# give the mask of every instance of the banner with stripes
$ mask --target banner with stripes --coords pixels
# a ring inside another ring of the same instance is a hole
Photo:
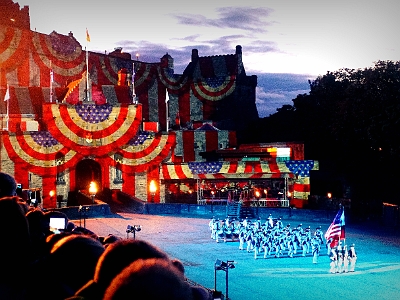
[[[41,131],[42,132],[31,132],[23,134],[12,134],[5,132],[2,134],[4,146],[11,160],[20,168],[42,176],[48,176],[53,173],[54,177],[57,172],[61,172],[75,165],[82,159],[82,155],[73,150],[69,149],[55,140],[50,133]]]
[[[49,35],[36,32],[32,32],[31,47],[31,53],[34,61],[40,70],[40,86],[49,86],[50,78],[50,69],[52,69],[54,73],[54,81],[61,85],[65,85],[67,82],[81,78],[86,66],[86,52],[82,50],[81,46],[73,36],[66,36],[53,32]]]
[[[89,104],[84,104],[72,106],[65,104],[50,104],[48,103],[43,105],[43,114],[48,123],[49,131],[56,140],[70,149],[73,149],[83,155],[93,155],[100,156],[105,155],[127,144],[138,132],[141,121],[141,105],[124,105],[112,106],[108,104],[101,105]]]
[[[6,82],[5,74],[12,71],[15,70],[26,62],[29,58],[29,52],[31,36],[31,31],[0,25],[0,63],[1,69],[4,73],[0,74],[1,78],[1,84],[5,86]]]
[[[271,174],[277,178],[285,177],[284,174],[291,174],[290,177],[297,175],[291,171],[291,161],[283,162],[275,162],[259,161],[255,162],[249,161],[217,161],[215,162],[191,162],[187,163],[165,164],[162,165],[162,179],[183,179],[206,178],[217,178],[221,179],[231,177],[232,175],[240,177],[241,176],[246,176],[246,178],[271,178]],[[297,164],[303,164],[305,168],[312,168],[307,171],[318,169],[318,164],[310,164],[310,161],[297,161]],[[300,177],[304,181],[299,184],[309,184],[309,181],[305,180],[306,177]],[[265,175],[267,177],[261,177]]]
[[[148,121],[158,121],[163,131],[166,127],[166,91],[168,91],[170,101],[168,101],[169,115],[171,125],[185,126],[192,121],[207,120],[215,113],[216,107],[214,102],[224,99],[234,92],[236,85],[236,73],[233,73],[232,67],[229,68],[228,77],[226,72],[222,76],[221,69],[217,73],[217,77],[207,77],[217,71],[209,72],[204,71],[203,77],[197,77],[197,75],[202,75],[199,65],[195,67],[196,77],[174,74],[173,69],[167,68],[163,68],[160,64],[135,62],[135,74],[134,76],[135,88],[139,101],[143,106],[143,118]],[[204,63],[202,68],[206,70]],[[226,66],[223,70],[227,70]]]
[[[146,171],[150,168],[156,166],[158,167],[161,163],[169,158],[176,143],[175,133],[171,132],[168,134],[163,134],[159,133],[152,135],[148,132],[140,132],[137,136],[130,140],[128,144],[117,151],[121,158],[121,161],[117,162],[114,159],[114,154],[110,156],[110,165],[117,166],[115,165],[120,164],[121,169],[124,173],[129,174]]]

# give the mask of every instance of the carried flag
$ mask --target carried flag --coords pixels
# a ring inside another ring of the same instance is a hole
[[[90,37],[87,27],[86,29],[86,38],[87,42],[90,42]]]
[[[344,240],[345,238],[345,222],[344,207],[342,206],[336,215],[333,221],[325,234],[325,237],[328,242],[330,240],[335,241]]]

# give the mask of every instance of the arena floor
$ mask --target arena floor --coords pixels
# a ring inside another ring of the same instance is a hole
[[[128,225],[140,225],[142,229],[136,233],[136,238],[151,242],[167,252],[171,257],[180,259],[184,264],[188,278],[210,289],[214,289],[216,276],[216,289],[226,295],[226,272],[213,270],[217,259],[222,261],[233,260],[236,266],[228,271],[228,295],[231,300],[300,299],[304,300],[313,299],[361,299],[365,300],[374,299],[400,299],[400,236],[384,228],[362,225],[346,225],[346,244],[355,243],[358,258],[355,273],[329,274],[329,259],[324,248],[317,264],[313,264],[311,255],[303,257],[298,254],[292,258],[285,256],[278,258],[271,256],[265,259],[260,254],[258,259],[254,259],[254,254],[238,250],[238,242],[217,243],[210,238],[210,232],[208,227],[209,219],[119,213],[106,218],[86,219],[86,227],[100,235],[114,234],[123,238],[134,238],[131,233],[127,236],[126,229]],[[325,232],[331,222],[322,223],[308,222],[304,219],[303,227],[310,226],[313,231],[319,224]],[[299,221],[282,220],[284,225],[292,222],[291,226],[298,226]],[[81,220],[74,220],[77,225],[85,223]]]

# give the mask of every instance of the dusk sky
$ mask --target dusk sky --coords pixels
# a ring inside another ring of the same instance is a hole
[[[25,5],[30,6],[31,29],[46,34],[56,31],[61,34],[67,34],[71,31],[83,47],[87,46],[89,51],[110,52],[116,47],[122,47],[124,52],[131,53],[133,59],[138,52],[140,61],[151,62],[159,62],[160,58],[168,52],[174,59],[175,73],[181,73],[190,61],[192,49],[197,48],[200,56],[234,54],[236,45],[242,45],[244,65],[247,75],[258,75],[257,106],[260,118],[273,113],[284,104],[292,104],[291,100],[300,94],[309,92],[308,79],[313,80],[319,75],[342,68],[351,68],[355,69],[370,67],[378,60],[400,61],[400,40],[396,34],[400,24],[398,14],[399,0],[369,0],[305,1],[291,0],[270,1],[253,0],[239,1],[235,0],[199,1],[117,1],[71,0],[67,1],[53,0],[23,0],[18,2],[21,8]],[[90,33],[91,42],[87,44],[85,36],[86,27]]]

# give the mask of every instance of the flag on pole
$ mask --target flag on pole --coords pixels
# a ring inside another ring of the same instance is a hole
[[[90,37],[87,27],[86,29],[86,38],[87,42],[90,42]]]
[[[10,98],[9,87],[7,83],[7,87],[6,92],[4,97],[4,101],[8,101]]]
[[[334,241],[344,240],[345,238],[345,221],[344,208],[345,207],[341,206],[333,221],[329,227],[325,235],[326,240],[328,241],[331,239]]]

